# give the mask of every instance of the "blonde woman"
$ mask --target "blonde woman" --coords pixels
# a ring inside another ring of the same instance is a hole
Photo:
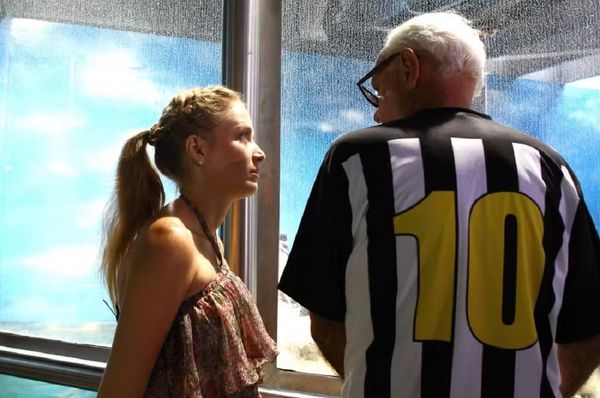
[[[257,397],[261,365],[277,356],[275,344],[266,331],[250,294],[244,284],[228,267],[223,257],[222,244],[215,233],[233,201],[255,194],[258,186],[259,166],[266,156],[254,140],[250,117],[238,93],[219,85],[183,91],[175,96],[164,110],[158,123],[151,128],[132,137],[124,144],[118,166],[114,199],[106,220],[102,267],[110,295],[117,312],[118,323],[111,352],[99,390],[99,397],[205,397]],[[158,174],[150,162],[146,152],[147,144],[155,147],[155,167],[177,184],[181,196],[164,206],[164,191]]]

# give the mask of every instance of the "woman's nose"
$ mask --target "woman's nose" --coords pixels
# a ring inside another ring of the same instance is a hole
[[[254,152],[253,157],[256,161],[261,162],[265,160],[266,158],[266,156],[262,149],[257,145],[256,144],[256,149]]]

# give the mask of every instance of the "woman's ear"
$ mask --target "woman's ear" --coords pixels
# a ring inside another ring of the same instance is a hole
[[[185,149],[187,156],[189,156],[193,163],[203,166],[204,162],[207,152],[208,148],[207,141],[199,135],[194,134],[190,134],[185,141]]]
[[[419,58],[412,48],[404,48],[400,54],[400,58],[404,72],[404,76],[406,80],[407,87],[410,89],[416,88],[421,74],[421,66]]]

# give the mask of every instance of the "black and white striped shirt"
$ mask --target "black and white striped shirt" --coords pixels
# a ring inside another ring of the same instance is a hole
[[[361,398],[424,397],[559,397],[560,377],[555,344],[575,341],[600,334],[600,242],[582,197],[578,181],[569,166],[555,151],[530,136],[490,121],[489,117],[464,109],[439,108],[422,111],[409,118],[342,135],[329,149],[317,177],[278,288],[308,309],[329,319],[345,322],[347,342],[345,353],[343,397]]]

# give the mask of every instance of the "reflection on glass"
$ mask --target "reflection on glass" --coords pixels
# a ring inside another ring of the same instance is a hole
[[[98,271],[99,242],[102,212],[111,192],[119,151],[127,136],[152,125],[171,96],[181,89],[199,85],[215,84],[220,82],[220,43],[20,19],[7,18],[0,20],[0,228],[0,321],[0,330],[78,342],[110,344],[115,326],[114,316],[101,300],[108,299]],[[169,183],[166,188],[172,196],[176,193]]]
[[[356,88],[355,81],[371,68],[369,62],[356,59],[298,53],[286,53],[283,58],[282,95],[281,157],[280,230],[280,272],[282,271],[294,238],[307,199],[322,158],[330,143],[341,133],[368,125],[372,119],[370,107]],[[282,293],[279,293],[278,330],[278,342],[281,352],[278,358],[278,367],[311,373],[334,374],[333,370],[324,360],[310,336],[309,317],[305,310]],[[347,76],[340,78],[338,82],[332,81],[339,70],[347,71]],[[292,70],[297,72],[285,74]]]
[[[592,16],[600,13],[600,3],[586,0],[582,2],[565,1],[560,4],[506,0],[488,2],[480,0],[459,2],[448,0],[429,2],[407,1],[402,2],[345,0],[336,1],[312,0],[303,2],[284,1],[283,6],[282,117],[281,157],[280,272],[282,271],[321,160],[330,143],[343,132],[373,125],[372,109],[356,88],[355,82],[369,70],[383,42],[387,30],[421,12],[456,10],[471,19],[481,30],[488,50],[489,66],[488,83],[483,97],[478,100],[477,108],[489,114],[497,121],[522,130],[541,139],[558,150],[571,165],[581,182],[586,200],[596,224],[600,224],[600,127],[600,83],[592,79],[600,70],[600,54],[588,49],[599,48],[599,39],[584,32],[593,30],[596,25]],[[333,372],[321,357],[310,336],[309,321],[306,311],[280,292],[278,316],[278,341],[281,351],[277,367],[288,369],[328,374]],[[569,73],[561,73],[560,67],[567,68]]]
[[[96,396],[95,392],[89,391],[42,382],[4,375],[0,375],[0,390],[2,398],[62,398],[66,397],[73,398],[92,398]]]

